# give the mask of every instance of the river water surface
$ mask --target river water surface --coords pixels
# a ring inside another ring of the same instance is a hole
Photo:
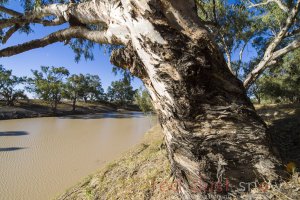
[[[124,114],[116,113],[79,116],[38,118],[26,119],[8,120],[0,121],[0,200],[45,200],[50,199],[65,191],[69,187],[75,184],[86,176],[94,172],[106,163],[117,157],[135,144],[139,142],[143,135],[153,124],[148,117],[144,117],[141,113],[128,113]]]

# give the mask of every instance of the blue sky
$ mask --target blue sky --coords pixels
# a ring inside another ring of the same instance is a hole
[[[74,59],[75,56],[72,50],[67,46],[62,43],[56,43],[43,48],[35,49],[21,54],[6,58],[0,58],[0,63],[7,69],[12,69],[14,74],[18,76],[31,76],[31,69],[39,69],[41,65],[48,66],[53,66],[57,67],[61,66],[65,67],[73,74],[84,73],[97,74],[101,78],[103,87],[105,91],[112,81],[120,79],[122,77],[119,75],[115,75],[112,71],[112,66],[109,61],[109,55],[105,53],[97,47],[94,48],[94,55],[95,59],[92,61],[86,61],[83,59],[77,64]],[[24,33],[23,34],[15,33],[5,45],[1,45],[1,49],[5,47],[22,43],[33,39],[40,38],[47,35],[52,32],[57,30],[63,28],[63,26],[57,27],[43,27],[40,25],[36,25],[34,28],[34,32],[28,35]],[[13,0],[5,6],[17,10],[22,11],[19,0]],[[141,87],[142,83],[138,78],[134,78],[132,85],[135,88]]]
[[[109,55],[105,53],[97,47],[93,48],[95,60],[91,61],[86,61],[83,59],[77,64],[74,59],[75,56],[72,50],[67,46],[62,43],[56,43],[43,48],[35,49],[21,54],[6,58],[0,58],[0,63],[7,69],[12,69],[14,74],[18,76],[31,76],[31,69],[39,69],[41,65],[48,66],[53,66],[57,67],[62,66],[67,68],[71,74],[85,73],[95,74],[99,75],[102,81],[103,88],[106,90],[113,80],[119,80],[122,76],[112,73],[112,66],[109,61]],[[24,33],[15,33],[5,45],[0,45],[1,48],[22,43],[34,39],[43,37],[54,31],[64,28],[66,25],[58,27],[44,27],[40,25],[34,25],[34,32],[28,35]],[[22,12],[23,9],[20,6],[20,0],[11,0],[7,7]],[[247,62],[255,53],[255,51],[251,45],[248,45],[244,53],[244,57]],[[135,78],[132,83],[134,88],[139,88],[143,83],[137,78]],[[238,59],[238,51],[233,56],[233,60]]]

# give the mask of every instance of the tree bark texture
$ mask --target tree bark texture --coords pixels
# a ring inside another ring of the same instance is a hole
[[[181,199],[202,199],[206,198],[215,199],[219,198],[216,192],[227,193],[237,191],[241,182],[250,183],[257,179],[266,180],[277,180],[280,170],[280,162],[272,155],[270,147],[270,137],[268,137],[265,124],[257,114],[252,104],[246,95],[245,87],[230,71],[223,56],[218,49],[209,33],[198,19],[195,3],[191,0],[180,1],[172,0],[124,0],[118,1],[95,0],[75,5],[70,9],[66,6],[43,9],[39,10],[39,16],[47,13],[66,13],[62,16],[66,20],[73,18],[83,24],[92,24],[99,23],[104,24],[105,30],[98,34],[94,31],[89,32],[81,27],[72,27],[66,31],[52,34],[50,43],[63,40],[70,37],[84,37],[98,43],[121,44],[123,47],[113,51],[111,57],[111,62],[117,66],[129,70],[134,75],[140,78],[148,89],[154,106],[158,115],[160,124],[163,130],[173,176],[179,181],[178,187]],[[4,56],[13,55],[15,50],[18,54],[26,49],[40,47],[35,43],[27,43],[0,51],[0,55]],[[221,183],[222,190],[208,190],[207,188]],[[41,40],[47,45],[49,41],[47,37]]]
[[[278,160],[273,156],[269,147],[270,140],[266,132],[266,126],[262,120],[256,113],[254,108],[247,96],[242,83],[230,72],[223,57],[210,37],[207,31],[193,20],[193,6],[189,7],[182,3],[171,1],[167,2],[160,2],[150,7],[156,8],[149,14],[143,14],[138,10],[133,10],[134,16],[141,16],[152,28],[152,33],[158,38],[140,33],[133,37],[130,44],[125,47],[114,52],[112,58],[113,63],[121,66],[130,66],[132,73],[141,78],[148,89],[159,117],[159,121],[163,130],[173,174],[179,182],[179,189],[182,199],[189,199],[218,198],[217,189],[209,190],[212,185],[221,184],[223,193],[232,192],[238,189],[241,182],[250,183],[258,179],[276,180],[280,166]],[[181,16],[190,16],[185,18],[176,17],[175,13]],[[191,24],[196,29],[189,28]]]

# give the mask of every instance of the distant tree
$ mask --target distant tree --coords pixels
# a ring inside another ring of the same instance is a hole
[[[86,74],[85,76],[84,74],[84,88],[85,88],[82,94],[82,96],[85,102],[90,101],[96,101],[103,100],[104,90],[102,87],[102,85],[100,77],[97,75]]]
[[[262,98],[263,100],[263,95],[262,88],[260,84],[260,79],[258,79],[255,83],[250,86],[248,90],[248,94],[255,103],[260,104],[261,104]]]
[[[25,83],[26,79],[26,77],[19,77],[12,75],[12,70],[6,70],[1,64],[0,67],[0,98],[4,100],[8,106],[14,106],[15,101],[19,99],[26,99],[27,97],[23,90],[17,88],[17,86],[23,83]]]
[[[40,71],[36,70],[32,70],[33,76],[34,77],[30,79],[30,86],[28,87],[29,91],[35,92],[40,98],[50,103],[53,112],[56,112],[58,103],[60,102],[64,88],[64,79],[69,75],[69,71],[66,68],[62,67],[52,67],[42,66]]]
[[[98,75],[94,75],[88,74],[86,76],[85,74],[85,79],[88,84],[87,85],[87,99],[89,99],[91,101],[95,101],[102,100],[103,97],[102,97],[104,93],[104,88],[103,90],[102,85],[100,77]]]
[[[85,78],[83,74],[78,74],[80,75],[73,74],[68,78],[66,83],[65,86],[63,94],[64,97],[71,100],[72,102],[72,111],[75,111],[76,109],[76,103],[78,100],[78,99],[82,98],[85,90]]]
[[[129,81],[125,79],[117,81],[114,81],[110,84],[112,85],[108,87],[107,94],[109,101],[123,106],[127,104],[131,104],[133,102],[134,98],[135,90],[134,91],[132,86],[131,86]]]
[[[5,84],[5,79],[6,81],[11,74],[11,71],[10,70],[6,70],[1,64],[0,67],[0,89],[1,89],[3,88]]]
[[[142,111],[142,112],[146,113],[151,112],[154,110],[153,106],[151,102],[151,99],[147,90],[142,88],[138,88],[140,89],[136,91],[138,92],[136,92],[134,97],[137,104]]]
[[[88,74],[84,75],[82,74],[76,75],[74,74],[68,78],[66,83],[65,86],[63,94],[64,97],[71,100],[72,102],[73,111],[75,111],[76,107],[76,102],[80,99],[84,100],[85,102],[90,101],[95,101],[104,100],[104,90],[102,87],[101,80],[98,75],[94,75]]]
[[[296,50],[296,51],[288,53],[283,59],[281,63],[277,67],[270,69],[263,74],[257,82],[259,89],[263,99],[268,101],[277,102],[300,102],[300,50]]]

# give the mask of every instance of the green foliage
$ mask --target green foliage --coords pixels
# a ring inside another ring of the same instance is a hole
[[[254,32],[252,25],[253,21],[250,16],[253,16],[253,12],[249,11],[241,1],[235,4],[231,4],[224,0],[217,0],[213,1],[209,0],[201,3],[202,6],[205,12],[199,9],[199,17],[205,22],[209,22],[214,26],[210,26],[210,29],[216,37],[217,40],[220,44],[222,46],[223,41],[222,37],[224,37],[226,44],[232,49],[240,44],[242,40],[247,40],[249,36]]]
[[[90,101],[100,101],[104,99],[104,90],[102,87],[101,80],[99,76],[97,75],[86,74],[85,76],[84,74],[83,84],[84,90],[81,96],[84,100],[85,102]]]
[[[288,53],[283,59],[281,63],[279,63],[277,67],[272,68],[263,74],[257,82],[254,88],[256,88],[254,92],[252,91],[255,96],[260,96],[261,100],[272,102],[300,102],[300,51],[299,49],[295,51]]]
[[[138,88],[140,89],[136,92],[135,96],[135,100],[137,104],[142,111],[142,112],[146,113],[154,111],[153,104],[152,106],[151,99],[147,90],[142,88]]]
[[[30,81],[30,87],[28,87],[28,91],[35,92],[39,97],[45,101],[49,102],[54,112],[56,112],[57,106],[57,105],[60,101],[61,100],[64,89],[64,82],[63,82],[66,77],[69,76],[69,72],[66,68],[62,67],[50,67],[42,66],[40,71],[36,70],[32,70],[33,76],[33,78],[29,79]]]
[[[98,75],[94,75],[88,74],[85,75],[81,74],[78,75],[74,74],[69,77],[69,72],[66,68],[62,67],[52,67],[42,66],[40,70],[32,70],[33,76],[32,78],[20,77],[13,76],[11,70],[7,70],[0,65],[0,98],[6,101],[8,105],[13,105],[16,100],[22,98],[27,98],[23,90],[17,89],[17,85],[27,83],[26,89],[30,92],[34,92],[41,99],[49,103],[51,106],[54,112],[56,112],[58,103],[60,103],[61,99],[64,98],[71,100],[73,103],[73,110],[75,111],[76,102],[79,100],[90,101],[104,101],[104,91],[102,87],[101,81]]]
[[[80,74],[80,75],[73,74],[68,78],[64,88],[65,89],[63,92],[63,97],[68,99],[72,100],[73,104],[73,111],[75,111],[76,107],[76,103],[79,98],[83,97],[83,96],[85,88],[84,82],[85,83],[84,75]]]
[[[214,36],[221,50],[225,53],[230,55],[232,68],[236,73],[239,78],[244,79],[249,72],[253,69],[263,56],[267,47],[274,38],[274,37],[284,25],[286,23],[287,15],[289,14],[280,9],[278,5],[274,2],[263,5],[257,7],[249,8],[249,1],[237,1],[215,0],[197,0],[198,4],[198,13],[201,20],[203,21]],[[246,62],[242,59],[240,60],[238,54],[243,50],[245,46],[251,46],[257,51],[251,54],[252,58],[248,58]],[[295,39],[294,37],[285,37],[276,49],[279,49]],[[300,27],[299,20],[300,15],[298,14],[297,20],[294,21],[294,25],[290,28],[289,32]],[[290,8],[294,6],[295,1],[287,0],[283,2]],[[267,1],[254,0],[250,2],[257,3],[265,2]],[[229,58],[227,54],[225,58]]]
[[[107,92],[107,96],[109,101],[115,103],[119,105],[123,105],[130,104],[133,102],[136,91],[134,90],[133,89],[128,80],[124,79],[123,80],[115,81],[114,80],[111,84],[111,86],[109,86]]]
[[[64,88],[63,97],[72,100],[73,104],[73,111],[75,111],[76,103],[79,99],[83,99],[85,102],[90,101],[99,101],[104,100],[104,91],[102,87],[101,81],[98,75],[94,75],[86,74],[88,75],[78,74],[80,75],[73,74],[68,78]]]
[[[0,99],[3,99],[6,103],[6,105],[13,106],[16,100],[17,101],[19,99],[26,99],[27,97],[24,92],[24,90],[18,89],[17,86],[19,86],[21,84],[25,83],[26,79],[26,77],[19,77],[12,75],[12,71],[10,70],[6,70],[1,64],[0,66]]]

